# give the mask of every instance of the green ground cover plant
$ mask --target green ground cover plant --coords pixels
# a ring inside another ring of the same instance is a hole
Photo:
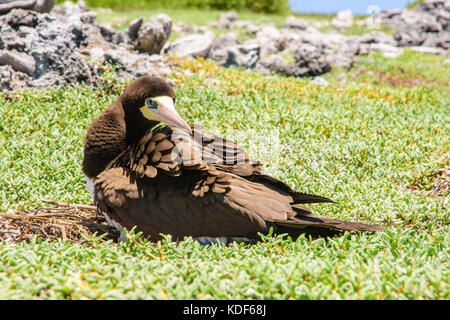
[[[131,231],[128,241],[120,244],[92,237],[83,244],[37,239],[17,244],[0,242],[0,299],[295,299],[449,299],[449,214],[448,191],[438,195],[431,194],[433,179],[424,179],[448,163],[450,110],[450,66],[444,58],[405,50],[405,54],[393,59],[377,54],[364,57],[349,71],[337,70],[323,76],[330,84],[321,86],[310,83],[312,79],[262,75],[238,68],[222,68],[208,60],[172,59],[177,66],[169,78],[176,83],[177,109],[188,122],[202,124],[206,129],[236,140],[252,157],[261,161],[268,172],[299,190],[332,198],[339,204],[312,205],[317,214],[345,219],[370,221],[387,227],[386,232],[375,234],[346,234],[332,239],[313,239],[303,236],[298,239],[262,235],[262,241],[255,245],[215,245],[203,247],[191,239],[177,243],[167,239],[158,243],[149,243]],[[46,206],[42,199],[89,204],[91,200],[83,180],[81,165],[84,135],[91,121],[121,93],[126,85],[108,75],[106,86],[96,88],[80,85],[10,94],[0,93],[0,213],[12,209],[28,209]],[[265,149],[267,140],[258,140],[256,149],[248,148],[257,136],[266,137],[272,131],[276,143]]]

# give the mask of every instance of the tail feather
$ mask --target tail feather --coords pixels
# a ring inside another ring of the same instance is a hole
[[[292,196],[294,201],[293,204],[314,203],[334,203],[336,202],[332,200],[325,197],[308,194],[299,192],[292,191],[294,192],[290,195]]]
[[[296,216],[298,214],[305,215],[309,216],[313,214],[312,210],[307,207],[297,204],[295,204],[291,206],[292,209]]]
[[[295,218],[291,218],[288,220],[274,220],[272,221],[277,228],[277,233],[287,233],[292,236],[298,236],[303,233],[310,234],[316,236],[324,236],[335,235],[347,231],[383,232],[385,227],[367,224],[359,222],[355,222],[323,217],[313,217],[313,216],[297,214]]]
[[[292,190],[287,184],[268,175],[261,174],[257,175],[253,175],[249,180],[262,183],[268,183],[273,186],[275,186],[287,193],[293,198],[293,204],[316,203],[334,203],[336,202],[325,197],[299,192]]]

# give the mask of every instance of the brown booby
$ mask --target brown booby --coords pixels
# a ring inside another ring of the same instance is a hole
[[[259,239],[258,232],[267,233],[272,226],[276,233],[287,233],[294,237],[304,233],[315,235],[332,235],[346,230],[365,231],[382,231],[382,227],[355,222],[313,216],[310,210],[301,204],[307,203],[334,202],[327,198],[294,191],[286,184],[264,173],[258,163],[250,160],[236,143],[205,131],[199,126],[187,124],[175,109],[175,92],[167,82],[157,77],[143,76],[131,82],[122,95],[96,118],[87,130],[82,167],[87,179],[87,184],[98,210],[104,215],[109,223],[121,230],[121,239],[124,239],[123,227],[131,230],[134,226],[153,242],[161,239],[163,234],[171,234],[173,239],[182,240],[185,236],[227,239],[234,237],[252,239]],[[158,125],[165,122],[168,126]]]

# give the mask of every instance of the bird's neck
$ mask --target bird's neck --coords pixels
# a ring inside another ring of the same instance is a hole
[[[148,132],[150,128],[154,127],[158,123],[149,120],[143,117],[140,113],[132,112],[125,112],[124,122],[125,128],[124,127],[125,141],[126,146],[131,145],[137,142]]]
[[[138,141],[145,133],[149,129],[149,124],[140,119],[136,119],[130,116],[126,117],[123,108],[119,105],[113,104],[102,113],[91,125],[88,129],[86,136],[84,151],[84,157],[82,167],[84,172],[87,177],[94,178],[106,168],[108,164],[130,145]]]
[[[84,156],[82,166],[85,175],[90,178],[95,178],[100,172],[104,170],[109,163],[126,148],[126,130],[124,121],[120,121],[119,110],[108,108],[91,124],[87,131],[84,149]]]

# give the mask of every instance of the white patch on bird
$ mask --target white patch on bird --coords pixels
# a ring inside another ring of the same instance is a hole
[[[224,244],[226,245],[233,242],[242,243],[250,243],[254,242],[250,239],[245,237],[212,237],[205,236],[201,237],[194,237],[193,239],[198,242],[199,242],[200,245],[205,246],[210,245],[214,243]]]
[[[126,241],[126,236],[124,230],[124,228],[118,223],[114,220],[109,218],[107,214],[101,210],[99,209],[98,209],[104,216],[109,225],[110,225],[116,228],[120,233],[119,241]],[[86,186],[94,202],[95,202],[94,195],[94,188],[95,190],[94,183],[94,179],[91,179],[86,176],[84,178],[86,182]]]
[[[94,199],[94,179],[91,179],[86,176],[85,175],[84,179],[86,182],[86,186],[90,194],[92,199]]]
[[[228,239],[228,243],[233,242],[242,243],[240,242],[247,243],[251,243],[252,241],[251,239],[244,237],[231,237],[229,238]]]
[[[125,242],[127,238],[126,237],[125,232],[123,226],[119,224],[119,223],[112,219],[103,211],[99,209],[99,210],[104,216],[109,225],[110,225],[116,228],[120,233],[119,241],[121,242]]]
[[[205,236],[203,237],[194,237],[193,239],[198,242],[202,245],[209,245],[215,243],[227,244],[227,238],[225,237],[209,237]]]

